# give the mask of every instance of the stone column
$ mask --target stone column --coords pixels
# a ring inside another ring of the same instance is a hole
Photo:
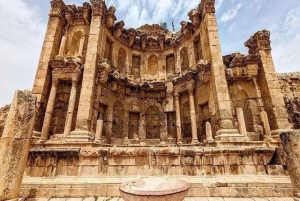
[[[265,134],[264,135],[264,140],[270,140],[271,138],[271,130],[268,118],[266,111],[261,111],[260,114],[261,121],[262,121]]]
[[[68,108],[66,120],[64,131],[64,137],[66,137],[70,134],[73,120],[73,116],[75,107],[76,100],[77,90],[78,79],[76,78],[72,80],[72,86],[70,95]]]
[[[85,39],[84,35],[80,40],[79,48],[78,55],[81,56],[82,56],[83,52],[84,45]]]
[[[287,155],[287,168],[289,172],[294,192],[294,196],[295,200],[300,200],[300,156],[299,158],[300,152],[300,148],[299,150],[300,144],[300,133],[299,129],[294,131],[290,131],[282,132],[280,135],[281,140],[283,145],[283,149]]]
[[[85,61],[84,73],[83,74],[81,91],[79,101],[79,105],[77,118],[76,123],[76,133],[81,135],[90,136],[91,134],[91,123],[93,115],[94,96],[96,84],[95,82],[96,78],[96,72],[98,57],[97,55],[101,54],[101,52],[98,48],[98,44],[105,44],[105,37],[102,37],[104,33],[104,28],[102,22],[102,17],[106,8],[104,0],[91,0],[92,8],[92,17],[90,27],[89,37],[87,45],[87,51]]]
[[[101,144],[102,144],[102,140],[103,124],[103,120],[99,119],[101,120],[97,120],[97,125],[96,129],[95,142]]]
[[[244,116],[243,109],[241,108],[236,108],[236,112],[238,125],[238,129],[239,133],[243,135],[247,138],[247,133],[245,121]]]
[[[249,48],[249,57],[254,56],[260,56],[261,67],[259,68],[258,77],[258,83],[260,87],[262,98],[267,103],[264,108],[269,115],[269,121],[272,132],[272,137],[279,137],[279,133],[283,130],[289,129],[292,127],[288,121],[288,116],[286,110],[284,101],[277,75],[275,69],[272,56],[271,50],[270,31],[266,30],[262,30],[255,33],[244,45]]]
[[[10,108],[8,116],[0,143],[0,162],[1,166],[0,171],[0,200],[18,200],[19,194],[28,155],[29,151],[35,116],[35,107],[36,97],[32,95],[31,91],[16,91],[14,97],[13,101]]]
[[[138,134],[138,138],[141,139],[146,139],[146,117],[145,113],[141,112],[140,113],[139,125]]]
[[[262,99],[261,92],[257,82],[257,77],[254,77],[253,80],[254,85],[256,93],[257,98],[257,102],[259,109],[259,111],[263,111],[264,109]]]
[[[189,96],[190,112],[191,119],[192,135],[192,144],[197,144],[199,143],[197,135],[197,129],[196,114],[195,110],[194,95],[194,87],[192,87],[188,89]]]
[[[180,110],[179,95],[178,93],[175,93],[175,104],[176,118],[176,122],[177,138],[177,144],[181,145],[182,143],[182,139],[181,124],[181,117]]]
[[[213,137],[212,132],[211,124],[208,122],[207,121],[205,126],[206,130],[206,142],[210,143],[214,141]]]
[[[65,53],[65,49],[67,38],[66,36],[62,36],[62,38],[61,42],[58,56],[60,57],[64,57]]]
[[[130,144],[128,137],[129,123],[129,112],[128,110],[124,110],[123,126],[123,135],[124,139],[123,140],[123,144],[126,145]]]
[[[55,101],[57,92],[57,88],[59,83],[59,80],[57,79],[53,79],[52,81],[52,85],[48,101],[46,111],[44,120],[43,125],[41,137],[41,140],[47,140],[48,138],[49,131],[52,117]]]

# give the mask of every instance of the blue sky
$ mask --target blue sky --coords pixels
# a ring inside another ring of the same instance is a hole
[[[258,30],[267,29],[271,31],[271,43],[274,62],[277,72],[289,72],[300,71],[300,0],[216,0],[217,18],[221,45],[223,55],[229,54],[236,51],[246,54],[247,50],[244,46],[245,41]],[[10,1],[4,0],[0,0],[0,57],[1,61],[0,74],[0,107],[11,102],[13,94],[16,89],[31,89],[33,84],[34,79],[46,28],[50,6],[49,0],[16,0]],[[167,22],[170,29],[172,20],[174,18],[176,31],[180,30],[180,21],[184,20],[188,20],[187,12],[191,9],[197,7],[201,0],[106,0],[107,6],[114,5],[117,9],[116,13],[118,20],[124,20],[127,28],[132,27],[136,28],[146,23],[152,24],[154,23]],[[65,0],[65,4],[75,4],[80,5],[84,2],[80,0]]]

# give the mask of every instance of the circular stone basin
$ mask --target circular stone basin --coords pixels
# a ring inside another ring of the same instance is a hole
[[[142,179],[137,179],[121,183],[120,187],[120,191],[122,198],[126,201],[181,201],[184,199],[188,192],[189,187],[187,183],[183,180],[172,178],[140,178]]]

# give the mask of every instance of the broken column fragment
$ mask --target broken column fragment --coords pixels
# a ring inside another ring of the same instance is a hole
[[[0,200],[9,200],[18,198],[25,168],[30,146],[31,137],[33,130],[34,121],[35,117],[35,105],[36,99],[30,91],[16,91],[14,97],[13,101],[10,108],[8,116],[1,139],[0,146]]]
[[[290,131],[282,132],[280,135],[284,150],[287,155],[287,166],[290,176],[294,192],[295,201],[296,200],[300,200],[300,157],[299,159],[300,152],[300,148],[299,150],[300,144],[300,130],[293,130],[295,131]]]

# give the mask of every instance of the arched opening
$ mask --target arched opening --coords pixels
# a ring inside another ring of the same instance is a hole
[[[146,111],[146,138],[149,139],[159,139],[160,137],[160,112],[158,107],[156,106],[150,106]]]
[[[79,54],[79,50],[81,38],[83,37],[83,33],[80,31],[78,31],[74,33],[71,41],[70,47],[68,53],[69,56],[74,56]]]
[[[118,57],[118,62],[117,67],[120,71],[121,73],[124,69],[126,64],[126,59],[127,55],[126,51],[122,48],[120,48],[118,54],[119,52]]]
[[[187,137],[192,137],[191,124],[190,108],[189,101],[185,101],[182,106],[181,108],[182,120],[182,134],[184,138]]]
[[[155,76],[157,74],[158,68],[158,57],[154,55],[151,55],[148,59],[148,71],[151,76]]]
[[[181,66],[181,70],[182,72],[188,69],[189,68],[189,64],[188,51],[186,47],[183,47],[180,52]]]
[[[122,132],[123,134],[123,127],[124,109],[122,103],[120,101],[116,101],[113,107],[113,114],[112,131],[112,138],[121,138],[123,137]]]

